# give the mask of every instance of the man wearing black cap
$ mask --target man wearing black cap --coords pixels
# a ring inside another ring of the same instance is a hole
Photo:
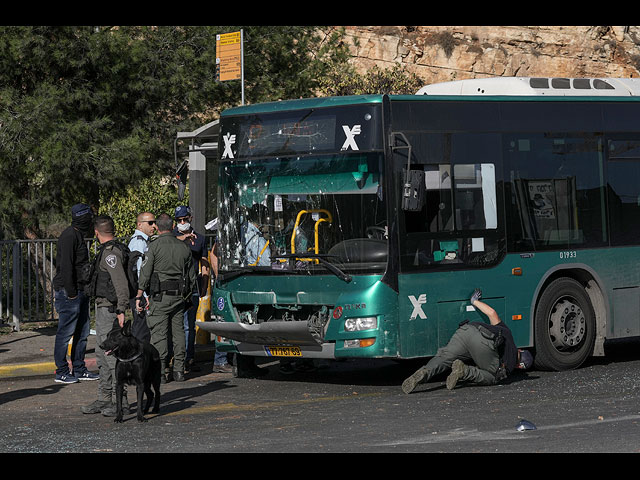
[[[477,288],[470,300],[471,305],[479,310],[489,318],[490,323],[464,321],[459,327],[446,346],[442,347],[431,360],[403,382],[402,389],[404,393],[411,393],[419,383],[425,383],[434,376],[452,369],[446,380],[446,387],[451,390],[460,382],[467,382],[473,385],[492,385],[504,379],[516,368],[526,369],[532,366],[533,358],[530,352],[516,348],[510,329],[503,323],[494,309],[480,300],[481,291]]]
[[[92,232],[93,213],[87,204],[77,204],[72,207],[72,225],[62,232],[57,242],[56,273],[52,282],[55,292],[55,307],[59,317],[54,349],[54,359],[56,366],[55,382],[67,384],[75,383],[81,380],[97,380],[99,376],[88,371],[84,361],[88,335],[90,330],[89,315],[89,298],[85,295],[84,288],[89,281],[90,267],[88,251],[84,238]],[[71,352],[72,372],[69,368],[67,357],[68,343],[73,338]]]

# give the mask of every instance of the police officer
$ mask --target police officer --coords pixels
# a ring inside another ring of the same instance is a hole
[[[187,302],[196,283],[196,278],[192,263],[191,249],[172,234],[173,220],[168,214],[164,213],[156,217],[157,238],[151,242],[142,264],[139,280],[139,289],[136,296],[136,309],[142,311],[143,291],[149,292],[150,304],[146,317],[151,334],[151,344],[157,348],[164,365],[167,367],[168,355],[168,339],[170,333],[173,349],[173,380],[184,381],[185,340],[184,323],[184,313],[187,307]],[[168,374],[164,381],[170,381]]]
[[[108,216],[98,216],[94,222],[95,235],[101,245],[99,252],[96,256],[88,292],[96,299],[96,315],[95,324],[97,337],[96,346],[96,358],[100,376],[98,387],[98,397],[96,401],[81,408],[84,414],[101,413],[105,416],[115,416],[116,410],[112,395],[115,393],[115,357],[106,355],[99,347],[113,327],[116,318],[121,328],[124,324],[125,310],[129,304],[130,291],[127,276],[125,272],[123,251],[126,247],[114,238],[114,220]],[[123,400],[124,408],[129,408],[125,396]]]
[[[143,257],[148,249],[148,245],[151,237],[155,232],[155,215],[150,212],[141,212],[136,219],[136,228],[128,245],[130,252],[140,252],[136,261],[136,268],[137,276],[139,277]],[[150,343],[150,333],[146,321],[145,314],[145,310],[139,313],[136,309],[135,298],[131,298],[130,304],[133,314],[132,334],[141,341]]]
[[[199,285],[192,293],[191,304],[185,313],[184,318],[184,324],[186,340],[185,373],[199,370],[195,363],[195,344],[196,330],[195,325],[200,296],[205,296],[209,279],[209,264],[206,243],[206,237],[202,234],[194,230],[191,224],[192,217],[191,210],[188,206],[178,206],[175,210],[175,218],[176,226],[173,233],[178,239],[182,241],[190,248],[193,258],[193,266]]]
[[[446,346],[439,349],[435,357],[405,380],[401,386],[404,393],[411,393],[419,383],[425,383],[434,376],[452,369],[446,381],[447,388],[452,389],[461,381],[476,385],[492,385],[507,377],[516,368],[528,369],[533,363],[533,356],[527,351],[516,348],[510,329],[503,323],[494,309],[480,300],[482,292],[477,288],[470,300],[470,304],[489,317],[490,325],[483,322],[462,322]]]

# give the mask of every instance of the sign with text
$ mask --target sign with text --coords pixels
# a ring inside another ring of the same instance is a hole
[[[236,80],[241,79],[242,63],[242,36],[240,31],[229,33],[216,35],[216,60],[218,72],[218,81]]]

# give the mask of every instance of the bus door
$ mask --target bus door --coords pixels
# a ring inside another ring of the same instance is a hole
[[[405,136],[412,146],[410,163],[406,153],[395,152],[396,187],[400,197],[405,199],[399,211],[399,269],[398,280],[400,344],[402,357],[432,356],[448,341],[460,322],[482,320],[472,307],[468,312],[470,294],[477,287],[483,288],[484,296],[501,315],[505,311],[504,287],[497,284],[492,268],[500,263],[505,254],[504,228],[501,221],[502,191],[500,160],[500,140],[498,134],[424,133]]]

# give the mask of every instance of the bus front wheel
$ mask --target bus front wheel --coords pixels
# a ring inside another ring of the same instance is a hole
[[[595,340],[595,313],[585,288],[578,282],[570,278],[563,277],[555,280],[548,285],[540,298],[535,315],[535,366],[540,369],[557,371],[573,369],[579,367],[592,353]]]

